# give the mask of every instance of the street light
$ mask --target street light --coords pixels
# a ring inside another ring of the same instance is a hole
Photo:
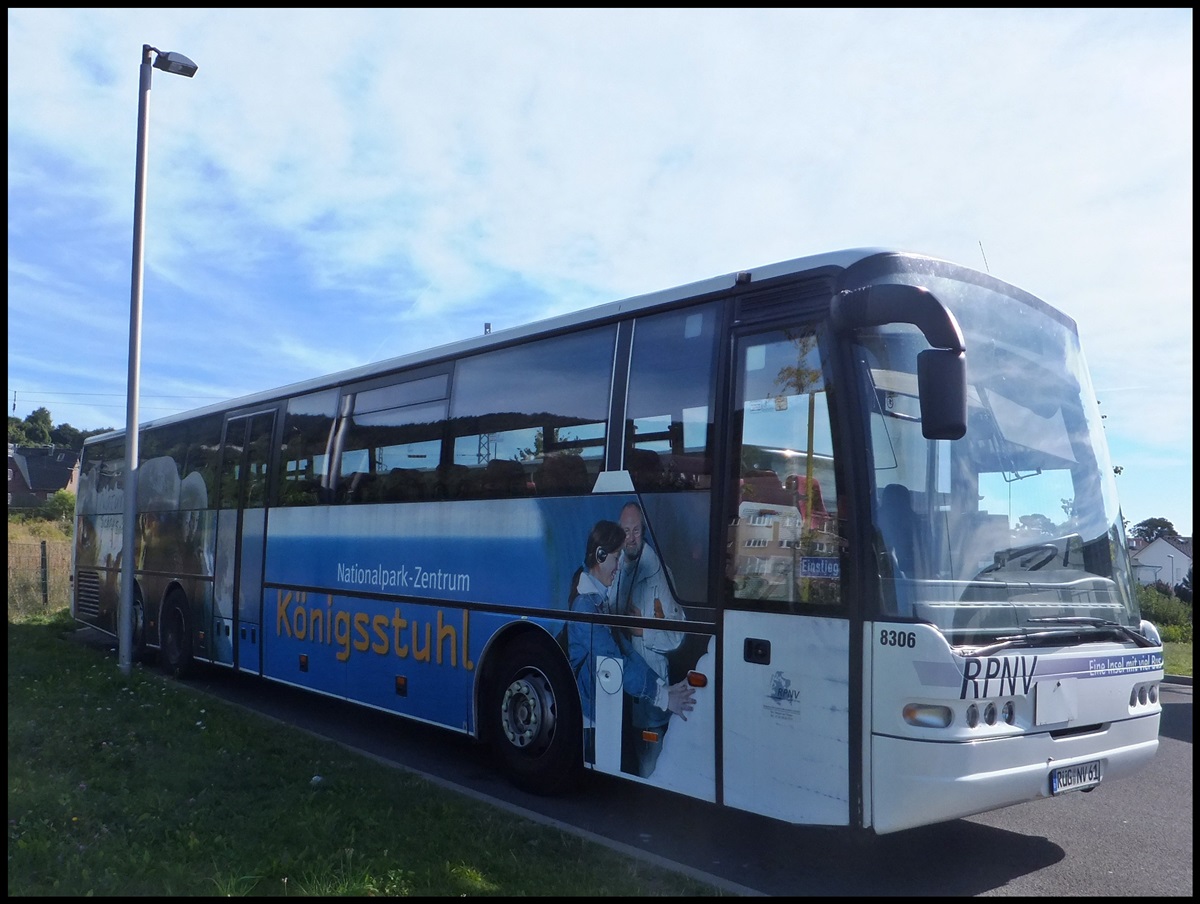
[[[1172,554],[1168,554],[1168,558],[1170,562],[1170,577],[1168,583],[1168,593],[1170,596],[1174,596],[1174,588],[1175,584],[1174,577],[1175,572],[1174,569],[1174,557]]]
[[[132,659],[136,516],[137,492],[140,344],[143,274],[145,191],[149,95],[153,68],[191,78],[196,73],[198,66],[183,54],[161,51],[149,45],[143,45],[140,73],[135,188],[126,422],[124,506],[122,546],[121,590],[118,605],[118,655],[120,672],[130,674]]]

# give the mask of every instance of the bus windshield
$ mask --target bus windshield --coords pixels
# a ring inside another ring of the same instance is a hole
[[[960,280],[953,269],[927,261],[910,272],[889,274],[880,280],[923,285],[955,314],[966,340],[968,414],[966,435],[960,440],[926,440],[922,435],[916,373],[917,353],[927,346],[918,329],[902,323],[858,331],[853,350],[870,444],[874,538],[881,579],[881,613],[933,623],[957,646],[984,644],[1014,635],[1115,627],[1137,628],[1141,617],[1130,591],[1130,566],[1113,476],[1096,401],[1073,323],[1026,293],[974,273]]]

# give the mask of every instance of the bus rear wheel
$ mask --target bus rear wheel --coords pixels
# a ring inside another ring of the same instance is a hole
[[[181,679],[187,677],[194,665],[191,634],[186,611],[186,601],[177,593],[169,596],[162,609],[159,660],[162,671],[171,676]]]
[[[545,795],[559,793],[570,788],[579,777],[582,754],[582,731],[581,712],[577,689],[560,650],[555,645],[528,636],[518,638],[503,651],[489,688],[485,708],[489,740],[502,771],[513,784],[525,791]]]

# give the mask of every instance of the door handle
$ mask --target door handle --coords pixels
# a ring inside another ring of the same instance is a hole
[[[746,638],[744,641],[744,658],[746,662],[765,665],[770,663],[771,657],[771,644],[769,640],[756,638]]]

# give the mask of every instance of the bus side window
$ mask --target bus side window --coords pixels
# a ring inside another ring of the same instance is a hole
[[[610,325],[494,350],[460,360],[456,363],[450,407],[451,463],[465,469],[455,483],[446,482],[447,495],[454,485],[460,498],[507,498],[565,492],[561,486],[553,490],[553,476],[543,471],[548,480],[538,489],[538,468],[556,453],[582,455],[585,469],[599,467],[605,444],[617,328]]]
[[[654,545],[670,570],[679,599],[712,604],[706,581],[713,449],[714,371],[717,348],[718,309],[714,303],[708,302],[692,307],[639,317],[634,324],[624,431],[624,466],[641,498]]]
[[[342,415],[338,429],[338,461],[337,502],[366,503],[416,501],[433,497],[436,470],[441,458],[447,411],[448,373],[443,372],[406,377],[398,382],[371,383],[344,396]]]
[[[285,416],[281,464],[278,473],[277,501],[283,506],[320,504],[329,501],[327,495],[329,462],[328,457],[338,394],[335,388],[289,399]]]

